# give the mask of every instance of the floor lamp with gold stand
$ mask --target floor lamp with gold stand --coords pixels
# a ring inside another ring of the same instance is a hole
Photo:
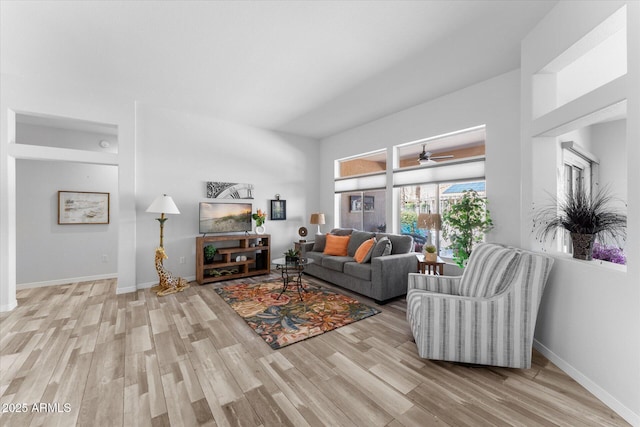
[[[147,209],[146,212],[151,213],[159,213],[161,214],[160,218],[156,218],[160,224],[160,242],[159,247],[163,248],[163,234],[164,224],[168,219],[164,214],[180,214],[180,211],[178,209],[171,196],[164,194],[162,196],[158,196]]]
[[[163,267],[163,260],[167,258],[163,245],[164,224],[168,219],[164,214],[181,214],[171,197],[165,194],[157,197],[147,209],[146,212],[153,213],[161,213],[160,217],[156,218],[160,225],[160,244],[155,253],[155,264],[159,279],[159,284],[151,289],[161,296],[181,291],[185,289],[189,286],[186,280],[178,277],[175,277]]]

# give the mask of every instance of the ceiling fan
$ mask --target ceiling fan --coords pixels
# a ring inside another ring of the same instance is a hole
[[[455,157],[453,155],[435,156],[433,156],[431,152],[425,151],[425,146],[423,143],[423,149],[419,156],[418,160],[420,164],[436,164],[435,159],[440,159],[451,158]]]

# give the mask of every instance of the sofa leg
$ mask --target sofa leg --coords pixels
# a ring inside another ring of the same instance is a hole
[[[375,300],[374,298],[374,302],[378,305],[383,305],[387,304],[390,300],[391,299],[383,300]]]

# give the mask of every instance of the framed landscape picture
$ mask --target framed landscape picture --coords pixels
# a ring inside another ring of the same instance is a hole
[[[58,191],[58,224],[64,225],[69,224],[109,224],[110,197],[110,193],[102,192],[86,192]]]
[[[276,199],[278,200],[271,200],[271,209],[270,220],[286,220],[286,200]]]

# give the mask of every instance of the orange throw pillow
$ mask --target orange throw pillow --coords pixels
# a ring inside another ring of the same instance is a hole
[[[326,243],[324,251],[324,254],[328,255],[341,256],[347,256],[347,247],[349,242],[350,236],[339,236],[330,234],[326,234]]]
[[[370,238],[372,239],[367,240],[361,244],[357,250],[354,256],[355,260],[359,263],[365,263],[369,261],[371,256],[371,253],[376,242],[374,238]]]

